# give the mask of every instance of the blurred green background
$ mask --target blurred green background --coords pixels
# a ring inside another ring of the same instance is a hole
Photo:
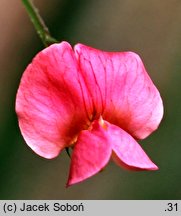
[[[89,0],[53,0],[49,1],[41,0],[34,1],[52,33],[57,39],[69,41],[73,45],[79,42],[101,49],[109,51],[124,51],[129,50],[137,52],[141,56],[152,79],[160,91],[164,102],[165,111],[164,118],[158,130],[149,137],[141,142],[142,146],[155,163],[160,167],[159,171],[151,172],[134,172],[123,170],[111,161],[104,171],[81,183],[66,189],[65,185],[68,175],[70,160],[64,152],[55,159],[49,160],[41,158],[32,152],[25,143],[19,131],[16,115],[14,111],[15,97],[21,76],[25,68],[37,52],[41,50],[43,46],[34,29],[20,0],[0,0],[0,98],[0,199],[181,199],[181,102],[180,98],[181,82],[181,0],[175,0],[113,0]]]

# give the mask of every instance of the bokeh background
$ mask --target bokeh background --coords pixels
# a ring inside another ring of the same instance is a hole
[[[26,145],[20,133],[14,108],[16,93],[22,73],[35,54],[43,48],[42,44],[36,33],[20,0],[0,0],[0,199],[181,199],[181,99],[181,0],[175,0],[103,0],[79,0],[75,1],[69,0],[53,0],[49,1],[41,0],[34,1],[53,35],[59,40],[67,40],[73,45],[79,42],[101,49],[109,51],[124,51],[129,50],[137,52],[141,56],[150,75],[161,93],[164,102],[165,112],[164,118],[158,130],[149,137],[141,142],[143,147],[160,169],[154,172],[134,172],[123,170],[111,162],[103,172],[81,183],[66,189],[65,185],[68,174],[70,161],[65,152],[53,160],[46,160],[33,153]]]

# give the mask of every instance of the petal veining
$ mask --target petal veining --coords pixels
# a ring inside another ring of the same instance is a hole
[[[20,128],[24,138],[29,146],[38,154],[44,157],[49,158],[55,157],[64,147],[69,146],[71,142],[80,131],[81,130],[86,128],[89,122],[82,95],[82,91],[80,85],[80,80],[77,63],[74,53],[70,45],[63,41],[62,43],[53,45],[38,53],[31,64],[26,69],[21,80],[16,99],[16,110],[18,117]]]
[[[158,91],[148,75],[142,62],[139,56],[132,52],[106,52],[91,48],[81,44],[75,45],[75,51],[80,62],[81,72],[86,74],[85,77],[85,82],[89,91],[90,91],[98,112],[103,112],[103,118],[108,121],[122,128],[133,136],[139,139],[143,139],[157,128],[163,116],[163,107],[162,100]],[[94,79],[89,77],[94,73]]]

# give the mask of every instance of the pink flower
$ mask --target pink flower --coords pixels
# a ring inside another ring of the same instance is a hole
[[[26,69],[21,80],[16,99],[16,110],[18,117],[21,132],[27,144],[39,155],[46,158],[54,158],[66,147],[73,147],[69,177],[67,185],[71,185],[79,182],[95,174],[104,168],[111,158],[119,165],[130,169],[143,170],[157,170],[158,168],[148,157],[136,140],[143,139],[156,130],[163,116],[163,106],[160,94],[149,77],[139,56],[132,52],[104,52],[78,43],[73,50],[67,42],[52,45],[37,54],[33,61]]]

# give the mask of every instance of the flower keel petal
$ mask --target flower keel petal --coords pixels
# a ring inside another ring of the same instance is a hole
[[[111,145],[108,139],[107,134],[106,128],[102,127],[99,123],[100,122],[96,120],[92,123],[92,127],[91,130],[85,130],[81,132],[79,136],[76,144],[73,151],[70,170],[67,186],[77,183],[86,179],[97,173],[103,169],[105,167],[109,160],[111,156],[112,150]]]

